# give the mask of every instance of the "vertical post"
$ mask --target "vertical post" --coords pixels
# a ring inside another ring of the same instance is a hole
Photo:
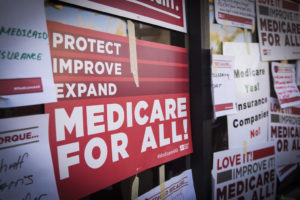
[[[197,199],[211,199],[211,178],[212,156],[212,147],[211,126],[213,115],[211,92],[211,58],[209,30],[209,1],[195,1],[187,0],[187,21],[188,29],[189,51],[190,83],[191,111],[192,136],[193,140],[193,146],[194,152],[191,157],[191,165],[194,179],[194,183]]]

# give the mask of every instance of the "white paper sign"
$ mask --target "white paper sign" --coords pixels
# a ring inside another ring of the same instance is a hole
[[[268,63],[260,61],[259,50],[258,44],[250,43],[249,46],[250,53],[247,49],[247,44],[243,43],[229,43],[225,42],[223,45],[223,49],[224,55],[235,56],[235,66],[234,71],[235,89],[237,97],[237,107],[236,105],[237,112],[236,114],[228,115],[227,119],[229,142],[229,148],[236,147],[242,147],[245,143],[249,145],[252,144],[259,144],[264,143],[267,141],[269,109],[269,95],[270,91],[269,86],[269,76]]]
[[[263,61],[279,60],[300,59],[300,33],[299,29],[300,23],[300,14],[299,10],[295,11],[290,9],[286,9],[280,8],[279,1],[270,1],[256,0],[256,7],[258,30],[261,56]],[[298,9],[298,5],[295,4],[294,9]]]
[[[271,141],[275,141],[276,149],[276,163],[278,167],[285,165],[292,164],[300,162],[300,108],[288,108],[280,109],[279,103],[277,99],[273,98],[271,100],[271,105],[270,130],[269,137]]]
[[[284,64],[276,62],[272,62],[272,75],[274,84],[274,88],[278,98],[281,107],[284,108],[291,106],[294,106],[300,104],[300,94],[296,84],[295,75],[295,65],[293,64]]]
[[[288,165],[285,166],[281,167],[280,167],[276,169],[277,177],[279,178],[280,182],[281,182],[290,174],[297,168],[297,164],[292,164]]]
[[[0,200],[15,199],[20,199],[31,200],[35,199],[48,200],[59,199],[57,191],[49,145],[48,134],[48,123],[49,117],[46,113],[42,115],[37,115],[22,117],[3,119],[0,120],[0,186]]]
[[[1,17],[0,20],[0,64],[1,68],[0,79],[0,108],[39,104],[52,102],[56,102],[56,92],[53,80],[51,65],[50,54],[44,7],[44,0],[29,0],[25,1],[11,0],[4,3],[0,8]]]
[[[196,197],[194,189],[193,179],[192,174],[192,170],[187,170],[175,177],[174,177],[169,180],[165,182],[165,194],[166,200],[196,200]],[[139,197],[138,196],[138,200],[156,200],[161,199],[160,196],[161,191],[159,185],[151,190],[144,194]]]
[[[212,80],[213,94],[214,106],[215,116],[217,117],[226,115],[231,114],[236,112],[235,104],[236,102],[236,98],[235,91],[233,88],[235,87],[233,78],[234,74],[233,75],[234,61],[234,57],[231,56],[213,55],[212,74]]]
[[[216,0],[214,1],[215,5],[215,15],[217,23],[224,25],[239,27],[243,28],[252,29],[253,26],[255,26],[254,12],[255,8],[254,1],[252,0],[230,0],[232,1],[224,0]]]
[[[274,200],[276,195],[276,185],[275,162],[274,148],[273,143],[267,143],[262,145],[255,145],[251,146],[246,150],[243,148],[236,148],[214,153],[212,174],[213,180],[213,199],[217,200],[224,199],[246,200],[251,199],[257,199]]]

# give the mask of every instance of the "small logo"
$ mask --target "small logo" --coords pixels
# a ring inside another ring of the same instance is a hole
[[[263,55],[271,55],[271,50],[267,49],[263,49]]]

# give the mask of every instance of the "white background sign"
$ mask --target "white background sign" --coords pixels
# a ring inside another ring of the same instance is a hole
[[[291,165],[287,165],[282,167],[277,168],[276,171],[278,177],[281,183],[289,174],[290,174],[297,168],[297,164],[289,164]]]
[[[295,75],[295,65],[293,64],[284,64],[276,62],[272,62],[272,75],[274,84],[274,88],[278,98],[280,104],[282,108],[286,108],[286,107],[298,105],[300,104],[300,94],[296,84]]]
[[[229,140],[229,148],[243,146],[245,142],[249,144],[255,144],[264,143],[267,141],[269,109],[269,95],[270,91],[269,86],[269,76],[268,63],[260,61],[259,50],[259,44],[249,43],[249,53],[247,49],[247,44],[243,43],[229,43],[225,42],[223,45],[223,49],[224,55],[235,56],[235,64],[234,73],[235,87],[237,98],[237,114],[228,115],[227,120]]]
[[[254,25],[255,27],[254,11],[255,7],[254,2],[253,0],[230,0],[232,1],[224,0],[215,0],[215,16],[218,24],[227,25],[244,28],[251,29]]]
[[[235,87],[233,78],[234,74],[233,75],[234,61],[234,57],[231,56],[213,55],[212,74],[212,80],[213,94],[215,117],[223,116],[229,114],[235,113],[236,111],[235,107],[236,99],[235,91],[233,88]]]
[[[0,19],[0,45],[0,64],[1,68],[0,79],[0,108],[39,104],[52,102],[56,102],[56,91],[54,85],[51,66],[49,46],[44,7],[44,1],[40,0],[30,0],[26,1],[10,0],[0,7],[1,18]]]
[[[299,109],[294,109],[290,108],[280,109],[279,104],[277,99],[271,98],[271,107],[270,128],[269,137],[271,141],[275,141],[276,151],[276,162],[277,166],[281,166],[295,163],[300,162],[300,114]]]
[[[271,200],[275,199],[276,191],[275,157],[274,154],[275,152],[273,143],[268,143],[261,145],[255,145],[251,146],[246,150],[243,148],[237,148],[214,153],[212,174],[213,178],[213,199],[236,199],[240,200],[259,199]]]
[[[192,172],[192,170],[187,170],[175,177],[174,177],[169,180],[165,182],[165,190],[166,200],[196,200],[193,181]],[[160,186],[158,186],[153,189],[142,195],[137,199],[140,200],[154,200],[161,199],[160,197],[161,189],[160,191]]]
[[[1,187],[0,194],[0,200],[13,199],[27,200],[40,199],[46,200],[59,199],[57,191],[49,145],[48,134],[48,124],[49,116],[45,114],[41,115],[36,115],[25,117],[2,119],[0,121],[0,164],[1,162],[0,172]]]
[[[296,27],[300,27],[300,12],[280,8],[279,3],[281,1],[268,1],[256,0],[256,10],[257,16],[258,30],[260,45],[260,49],[262,60],[277,60],[300,59],[300,31]],[[294,8],[297,8],[297,3]]]

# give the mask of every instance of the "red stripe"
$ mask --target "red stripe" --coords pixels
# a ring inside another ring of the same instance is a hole
[[[296,107],[291,107],[292,109],[292,114],[295,114],[300,115],[300,108]]]
[[[42,92],[43,90],[43,88],[41,78],[23,78],[21,79],[4,79],[0,80],[0,95],[9,95],[18,94],[33,93]]]
[[[125,62],[130,63],[130,59],[128,56],[127,58],[108,56],[104,56],[99,54],[83,53],[74,52],[67,50],[51,50],[51,56],[53,57],[62,58],[66,58],[84,60],[96,60],[114,62]],[[182,63],[170,62],[164,62],[152,60],[148,60],[138,59],[138,64],[142,64],[159,65],[164,66],[183,67],[188,68],[188,64],[186,62]]]
[[[102,61],[101,65],[97,64],[98,66],[96,68],[96,64],[100,60],[90,60],[93,64],[92,72],[85,70],[85,60],[81,60],[83,67],[75,72],[75,68],[73,60],[71,60],[70,65],[70,69],[63,69],[60,63],[62,59],[64,63],[68,63],[68,59],[61,58],[57,59],[56,64],[54,64],[54,60],[52,57],[52,62],[53,72],[55,76],[67,76],[76,77],[80,76],[87,77],[106,77],[107,79],[115,77],[121,78],[120,79],[128,77],[133,77],[131,72],[129,63],[125,62],[112,63],[109,61]],[[147,77],[150,78],[166,78],[183,79],[189,79],[188,68],[168,66],[166,65],[156,65],[142,64],[138,63],[138,74],[139,78]],[[112,67],[110,74],[108,69],[107,71],[107,66]],[[114,67],[118,65],[118,68]],[[78,60],[80,59],[75,59]]]
[[[298,96],[296,97],[295,97],[287,99],[280,99],[281,104],[284,103],[288,103],[300,100],[300,97]]]
[[[75,52],[68,50],[60,50],[54,49],[56,50],[51,49],[51,56],[54,57],[60,57],[77,59],[90,60],[97,60],[115,62],[130,62],[129,56],[125,57],[108,56],[94,53],[85,53]]]
[[[290,169],[295,166],[295,164],[292,164],[288,165],[281,170],[280,170],[279,174],[280,172],[280,175],[284,174],[286,172]]]
[[[286,1],[282,1],[282,8],[298,12],[299,10],[299,5],[297,3]]]
[[[174,0],[174,6],[178,7],[178,11],[175,9],[171,9],[171,2],[169,8],[165,7],[167,6],[158,5],[155,3],[150,2],[152,1],[141,1],[144,3],[160,9],[176,15],[180,17],[178,19],[163,13],[147,7],[130,2],[122,0],[115,0],[111,1],[103,0],[90,0],[101,4],[102,4],[125,11],[147,17],[155,19],[164,22],[183,27],[183,8],[182,1],[180,0]],[[126,14],[123,14],[123,17],[126,17]]]
[[[155,82],[149,81],[141,82],[138,88],[133,81],[128,81],[126,82],[113,82],[116,86],[117,90],[114,95],[104,95],[106,94],[99,95],[97,92],[97,96],[91,95],[87,97],[87,92],[82,94],[80,98],[77,92],[78,90],[78,82],[66,82],[70,84],[75,83],[74,91],[76,96],[72,97],[73,96],[63,99],[66,100],[79,99],[102,98],[125,97],[138,96],[167,94],[188,93],[189,91],[189,82]],[[65,84],[57,89],[61,90],[58,94],[64,94],[64,98],[69,91]],[[89,86],[91,82],[83,82],[83,81],[79,83],[84,83],[87,87],[86,91],[88,91]],[[98,91],[98,82],[94,84],[95,90]],[[63,83],[67,83],[65,82],[59,82],[55,84]],[[101,83],[104,84],[106,83]]]
[[[275,150],[274,146],[270,146],[272,147],[269,147],[262,149],[254,151],[253,152],[253,160],[255,160],[263,158],[269,156],[274,155],[275,151]]]
[[[233,103],[225,103],[227,104],[223,104],[215,105],[215,111],[219,112],[218,111],[233,109]]]
[[[139,59],[156,61],[165,62],[178,63],[182,63],[187,64],[188,59],[187,58],[187,53],[178,52],[174,51],[164,50],[166,49],[151,48],[143,46],[137,46],[137,58]]]
[[[81,81],[88,82],[115,82],[115,81],[119,82],[123,82],[134,81],[133,76],[131,77],[103,77],[87,76],[89,77],[81,76],[55,76],[54,78],[55,82],[64,82],[68,81],[77,82],[83,82]],[[189,82],[189,79],[185,78],[139,78],[139,81],[142,82],[154,82],[158,81],[169,82]]]
[[[179,67],[183,67],[188,68],[188,64],[184,63],[180,63],[164,62],[156,61],[146,60],[138,59],[138,64],[146,64],[155,65],[166,66]]]
[[[141,46],[155,48],[167,50],[171,51],[175,51],[185,53],[187,53],[187,49],[185,48],[173,46],[164,44],[151,42],[143,40],[138,40],[137,38],[136,43],[139,46]]]
[[[246,24],[251,25],[252,25],[252,19],[241,17],[228,14],[220,12],[219,11],[218,16],[221,19],[229,20],[232,21]]]

